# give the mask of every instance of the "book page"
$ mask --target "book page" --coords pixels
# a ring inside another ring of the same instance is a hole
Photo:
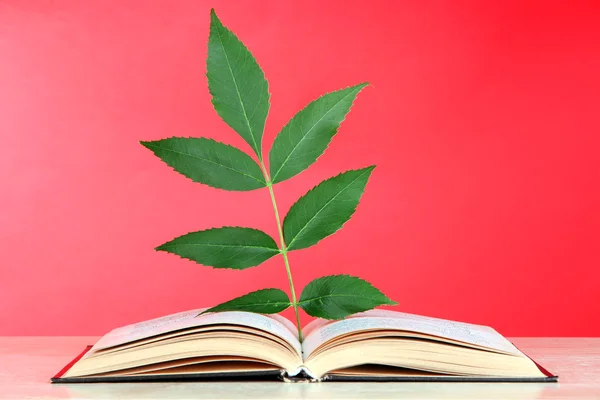
[[[500,334],[490,327],[416,315],[385,310],[373,310],[357,314],[340,321],[333,321],[315,320],[305,328],[307,335],[302,345],[305,360],[320,344],[338,336],[358,331],[383,329],[388,330],[399,330],[426,334],[446,338],[518,355],[523,355],[516,347]]]
[[[292,334],[295,338],[297,337],[298,333],[296,326],[290,321],[286,318],[278,314],[271,314],[266,316],[273,319],[279,322],[285,326]]]
[[[108,333],[97,342],[88,354],[94,351],[127,343],[183,329],[209,325],[231,324],[241,326],[246,326],[269,332],[281,338],[290,344],[301,354],[301,347],[299,341],[290,329],[290,321],[286,324],[282,322],[282,317],[274,318],[264,315],[245,312],[230,312],[210,313],[199,316],[197,315],[206,309],[202,308],[178,313],[118,328]]]

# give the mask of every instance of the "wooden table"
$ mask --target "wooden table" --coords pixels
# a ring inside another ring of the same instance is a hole
[[[440,399],[600,399],[600,338],[517,338],[511,339],[517,346],[552,372],[559,375],[559,383],[532,384],[522,383],[487,384],[481,383],[350,383],[285,384],[278,382],[205,382],[165,383],[61,384],[50,384],[48,379],[79,353],[85,345],[94,343],[98,338],[92,337],[0,337],[0,399],[63,399],[67,398],[88,399],[208,399],[212,398],[229,399],[251,398],[296,399],[326,398],[331,399],[356,398],[381,399],[385,398]]]

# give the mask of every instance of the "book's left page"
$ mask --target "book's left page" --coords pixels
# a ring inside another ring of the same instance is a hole
[[[301,354],[301,346],[294,332],[294,326],[290,321],[278,315],[270,316],[245,312],[230,312],[210,313],[199,315],[204,309],[195,309],[140,322],[115,329],[104,336],[96,343],[88,354],[98,351],[153,337],[191,328],[209,325],[233,325],[244,326],[272,333],[288,343]]]
[[[244,312],[228,312],[200,314],[204,309],[195,309],[141,322],[115,329],[99,340],[94,346],[71,363],[53,378],[53,382],[93,382],[182,379],[232,376],[238,377],[279,374],[285,371],[295,371],[302,362],[301,346],[295,335],[293,325],[283,317],[262,315]]]

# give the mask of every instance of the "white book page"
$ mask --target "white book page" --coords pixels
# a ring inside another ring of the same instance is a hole
[[[199,316],[197,315],[206,309],[202,308],[178,313],[118,328],[110,332],[103,337],[93,346],[92,351],[115,346],[182,329],[219,324],[231,324],[250,327],[266,331],[276,335],[290,344],[301,354],[301,346],[297,338],[290,329],[291,322],[280,316],[275,317],[245,312],[230,312],[210,313]]]
[[[416,315],[385,310],[373,310],[357,314],[340,321],[333,321],[315,320],[305,327],[305,331],[307,335],[302,345],[305,360],[320,344],[339,336],[352,332],[377,329],[408,331],[442,337],[502,351],[517,355],[523,355],[516,347],[500,334],[490,327]]]

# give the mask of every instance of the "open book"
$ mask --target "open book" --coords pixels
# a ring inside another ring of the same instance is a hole
[[[198,316],[202,309],[175,314],[115,329],[103,337],[52,378],[52,382],[94,382],[263,377],[279,377],[284,380],[326,380],[481,381],[556,381],[557,378],[535,363],[501,335],[489,327],[384,310],[374,310],[354,315],[341,321],[314,320],[303,329],[304,342],[299,343],[293,323],[278,315],[262,315],[243,312],[208,313]]]

